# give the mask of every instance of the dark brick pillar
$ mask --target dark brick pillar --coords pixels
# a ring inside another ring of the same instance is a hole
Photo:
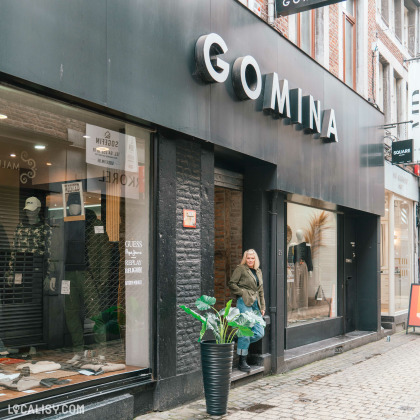
[[[169,138],[160,137],[158,156],[158,199],[157,270],[157,349],[158,383],[155,398],[155,407],[162,410],[169,407],[201,396],[203,391],[201,375],[200,354],[198,339],[201,324],[179,308],[181,304],[193,308],[195,300],[203,294],[213,295],[214,291],[214,156],[212,146],[206,145],[174,136]],[[196,229],[183,227],[183,209],[196,210],[197,224]]]

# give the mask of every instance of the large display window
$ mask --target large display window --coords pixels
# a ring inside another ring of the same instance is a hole
[[[290,326],[328,318],[336,317],[337,310],[337,217],[335,213],[293,203],[287,203],[287,325]]]
[[[408,306],[410,291],[410,286],[414,279],[414,268],[413,257],[415,250],[415,238],[413,208],[414,202],[391,192],[387,192],[385,196],[385,216],[381,218],[381,311],[383,315],[394,315],[408,310]]]
[[[0,401],[24,396],[29,392],[41,392],[52,387],[63,387],[104,377],[133,371],[150,366],[149,332],[149,214],[150,132],[137,126],[6,87],[0,87]]]

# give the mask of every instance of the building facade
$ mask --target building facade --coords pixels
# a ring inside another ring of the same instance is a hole
[[[281,372],[295,366],[299,349],[336,337],[376,339],[380,336],[380,247],[381,217],[385,217],[384,183],[383,114],[349,85],[352,76],[338,77],[237,1],[215,0],[177,3],[135,1],[124,3],[97,0],[77,3],[46,1],[42,4],[6,0],[0,18],[0,33],[5,41],[0,49],[1,223],[0,337],[8,379],[29,358],[41,369],[45,362],[55,363],[41,373],[30,370],[32,378],[66,380],[47,388],[41,382],[28,384],[30,393],[6,383],[0,399],[0,413],[8,417],[8,404],[84,404],[85,410],[106,418],[129,418],[152,409],[164,409],[202,395],[197,323],[179,309],[179,305],[193,306],[200,294],[216,295],[220,303],[232,298],[226,284],[243,251],[252,247],[260,254],[267,305],[266,337],[252,348],[253,361],[265,374]],[[303,243],[310,251],[300,258],[299,247]],[[185,20],[186,8],[195,19]]]

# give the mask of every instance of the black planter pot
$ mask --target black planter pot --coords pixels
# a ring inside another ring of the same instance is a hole
[[[207,413],[213,415],[224,415],[227,411],[227,406],[230,387],[234,346],[234,343],[226,344],[216,344],[215,340],[201,341],[201,355],[203,378],[204,388],[206,401]]]

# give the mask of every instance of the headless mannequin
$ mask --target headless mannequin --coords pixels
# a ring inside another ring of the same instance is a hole
[[[298,244],[293,246],[293,262],[295,266],[293,290],[293,309],[306,308],[308,305],[308,272],[311,278],[313,267],[312,262],[310,245],[304,241],[304,233],[300,228],[296,232],[296,236]]]

